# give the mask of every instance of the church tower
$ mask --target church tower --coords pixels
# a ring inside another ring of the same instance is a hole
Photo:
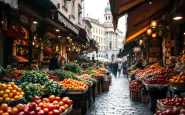
[[[110,4],[108,0],[107,5],[105,8],[104,15],[104,20],[105,26],[112,26],[112,14],[111,13]]]

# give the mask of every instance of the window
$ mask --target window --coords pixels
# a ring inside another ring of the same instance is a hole
[[[110,41],[109,46],[110,49],[112,49],[112,41]]]
[[[60,3],[57,3],[57,9],[60,9]]]
[[[93,28],[93,32],[95,32],[95,28]]]
[[[75,17],[75,0],[72,0],[72,16]]]
[[[107,17],[106,15],[106,19],[107,21]]]
[[[62,7],[67,11],[68,11],[68,7],[67,0],[62,0]]]
[[[93,35],[93,39],[95,39],[95,35]]]
[[[110,21],[110,16],[108,18]]]
[[[81,24],[81,16],[82,10],[80,9],[82,9],[79,3],[78,6],[78,23]]]
[[[99,35],[100,33],[100,28],[99,30]]]
[[[96,36],[96,41],[98,44],[98,36]]]
[[[96,33],[98,33],[98,29],[96,29]]]
[[[100,40],[100,36],[99,39],[99,44],[101,41]]]

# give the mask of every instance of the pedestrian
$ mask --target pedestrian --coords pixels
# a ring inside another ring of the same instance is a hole
[[[127,65],[126,61],[122,63],[123,74],[126,74]]]
[[[120,62],[118,62],[118,72],[120,78],[120,76],[122,67],[122,63]]]
[[[60,55],[59,53],[55,53],[55,55],[50,59],[49,70],[55,70],[61,68],[59,64],[58,59]]]
[[[104,64],[104,68],[108,68],[108,62],[105,62]]]
[[[92,61],[95,65],[96,62],[94,58],[95,57],[92,57]]]
[[[112,69],[112,65],[110,61],[108,64],[108,69],[111,74],[112,70],[111,72]]]
[[[116,61],[113,63],[113,73],[115,77],[117,76],[118,64]]]
[[[137,68],[144,69],[143,62],[142,64],[142,59],[139,59],[136,63],[134,69],[135,71]]]

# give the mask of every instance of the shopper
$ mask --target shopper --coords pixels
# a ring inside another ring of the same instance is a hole
[[[138,68],[143,69],[144,67],[142,61],[142,59],[139,59],[136,63],[134,69],[135,70]]]
[[[110,72],[111,74],[112,70],[112,63],[110,61],[108,64],[108,69]]]
[[[127,64],[127,62],[126,61],[122,63],[123,74],[126,74]]]
[[[117,76],[118,64],[116,61],[113,63],[113,73],[115,77]]]
[[[122,67],[122,63],[120,62],[118,62],[118,72],[120,78],[120,76]]]
[[[108,62],[105,62],[104,65],[105,68],[108,68]]]
[[[93,56],[92,58],[92,62],[95,63],[97,62],[95,60]]]
[[[61,54],[57,53],[50,59],[49,70],[53,70],[61,68],[58,62],[58,59],[60,55]]]

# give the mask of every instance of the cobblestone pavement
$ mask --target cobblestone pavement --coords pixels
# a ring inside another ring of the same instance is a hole
[[[131,101],[129,95],[129,82],[125,75],[120,77],[112,77],[112,86],[111,84],[108,92],[104,92],[100,94],[99,94],[96,98],[95,104],[94,102],[86,115],[152,115],[147,105],[140,102],[135,101]]]

